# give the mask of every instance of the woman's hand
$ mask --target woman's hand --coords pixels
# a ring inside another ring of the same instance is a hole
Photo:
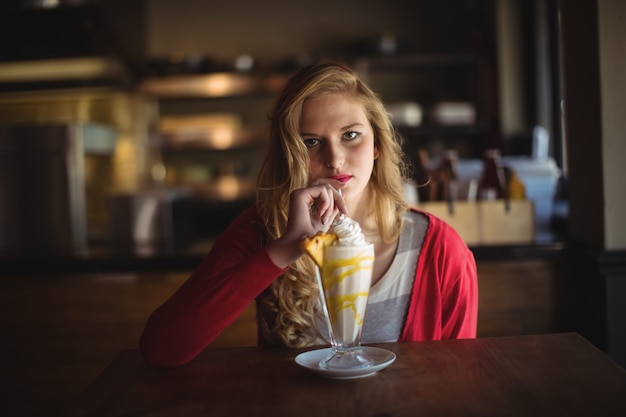
[[[311,236],[321,231],[326,232],[330,227],[336,216],[340,213],[347,214],[347,208],[343,199],[338,190],[342,188],[344,184],[336,180],[321,179],[304,188],[293,191],[290,197],[290,203],[287,226],[283,235],[268,246],[268,252],[275,264],[281,267],[285,267],[289,265],[303,254],[300,248],[300,240],[306,236]]]

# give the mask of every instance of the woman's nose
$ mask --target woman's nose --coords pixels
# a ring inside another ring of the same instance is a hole
[[[326,159],[326,167],[333,169],[338,169],[343,166],[345,159],[343,154],[339,148],[333,147],[329,147],[327,152]]]

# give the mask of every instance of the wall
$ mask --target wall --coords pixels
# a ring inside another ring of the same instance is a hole
[[[598,4],[600,64],[601,94],[602,122],[602,144],[604,206],[605,223],[604,228],[604,245],[607,250],[620,249],[626,249],[626,221],[624,221],[624,208],[626,204],[626,169],[622,158],[616,158],[617,155],[626,156],[626,140],[624,115],[626,115],[626,81],[623,76],[626,72],[626,27],[624,23],[626,19],[626,2],[618,0],[600,0]]]
[[[231,62],[238,54],[251,54],[260,59],[262,65],[270,65],[292,57],[313,57],[344,53],[354,42],[379,38],[383,32],[394,32],[407,49],[423,52],[446,52],[455,51],[468,46],[469,34],[476,25],[483,25],[490,20],[481,12],[489,8],[491,1],[466,1],[450,0],[433,2],[429,1],[378,0],[320,0],[313,2],[299,2],[287,0],[273,0],[262,2],[251,0],[217,1],[186,0],[149,0],[148,51],[151,56],[165,56],[178,50],[191,55],[200,54]]]
[[[626,17],[626,8],[623,2],[608,0],[571,0],[561,2],[563,42],[565,123],[568,147],[570,213],[569,218],[569,232],[571,237],[572,263],[578,279],[580,332],[597,346],[606,351],[620,364],[626,365],[626,306],[623,301],[626,296],[626,226],[623,221],[624,189],[626,170],[623,160],[626,145],[623,137],[626,94],[622,75],[626,69],[623,56],[626,39],[623,22]]]
[[[567,147],[569,212],[569,235],[572,241],[580,241],[597,248],[604,248],[604,207],[601,114],[599,65],[598,60],[598,28],[596,0],[578,0],[574,2],[565,1],[561,6],[562,33],[564,120]]]
[[[626,167],[623,162],[623,157],[626,153],[626,143],[624,137],[626,106],[626,84],[622,75],[626,70],[626,31],[623,22],[626,17],[626,3],[614,0],[585,1],[579,0],[574,3],[564,3],[563,14],[565,85],[565,118],[568,147],[570,213],[569,230],[573,240],[583,242],[601,250],[611,250],[626,249],[626,224],[623,220],[623,208],[625,204]]]

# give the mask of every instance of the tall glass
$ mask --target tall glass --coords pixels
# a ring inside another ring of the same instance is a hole
[[[327,317],[329,321],[329,329],[332,347],[330,356],[320,362],[320,367],[327,369],[352,369],[370,366],[374,363],[363,351],[360,345],[362,329],[372,278],[374,255],[374,244],[362,246],[326,246],[324,254],[324,260],[319,277]]]

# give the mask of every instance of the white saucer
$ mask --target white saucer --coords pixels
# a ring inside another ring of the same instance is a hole
[[[346,369],[325,369],[320,367],[319,362],[329,356],[331,352],[331,348],[326,348],[309,351],[300,354],[295,358],[295,362],[299,365],[317,374],[328,378],[339,379],[350,379],[366,377],[374,374],[390,365],[396,359],[396,355],[392,352],[381,348],[366,346],[361,346],[362,350],[374,361],[373,365],[364,368]]]

